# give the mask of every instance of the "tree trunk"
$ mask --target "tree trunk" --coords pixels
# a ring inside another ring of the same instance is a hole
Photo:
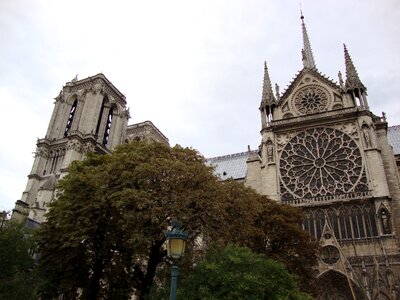
[[[142,284],[137,296],[139,300],[144,300],[148,299],[153,282],[157,267],[164,255],[160,252],[161,247],[164,242],[165,241],[159,241],[152,245],[148,261],[146,273],[142,282]]]
[[[100,289],[100,281],[102,276],[103,268],[102,260],[100,258],[96,258],[95,263],[93,267],[93,273],[90,279],[90,282],[88,288],[83,294],[83,295],[82,299],[89,300],[94,300],[99,299]]]

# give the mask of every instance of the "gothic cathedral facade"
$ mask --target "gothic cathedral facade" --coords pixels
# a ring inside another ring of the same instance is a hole
[[[249,152],[247,159],[247,170],[245,184],[278,201],[303,208],[304,214],[304,228],[313,240],[319,241],[321,246],[318,283],[320,299],[400,299],[399,281],[400,269],[399,239],[400,225],[400,198],[399,175],[392,150],[387,139],[388,125],[385,116],[376,116],[369,109],[366,88],[360,80],[346,46],[344,50],[346,79],[339,72],[339,85],[320,73],[316,67],[304,21],[302,16],[302,25],[304,46],[302,53],[304,67],[282,94],[273,92],[266,63],[264,70],[264,82],[260,108],[262,128],[261,132],[262,140],[258,151]]]
[[[28,226],[35,227],[45,220],[45,214],[48,208],[48,204],[55,198],[55,189],[57,181],[67,174],[67,169],[71,162],[77,160],[83,160],[88,151],[102,154],[109,153],[119,144],[135,139],[141,140],[146,139],[161,142],[168,144],[168,139],[149,121],[127,126],[130,116],[125,97],[102,73],[80,80],[74,79],[66,84],[55,99],[55,105],[45,137],[37,140],[37,145],[34,162],[28,180],[26,188],[22,195],[21,199],[16,202],[12,218],[16,220],[26,221]]]
[[[277,201],[302,208],[304,212],[304,229],[309,232],[311,238],[321,243],[318,283],[320,290],[319,299],[400,299],[400,256],[399,252],[400,214],[400,193],[399,172],[393,152],[387,138],[388,126],[385,116],[376,116],[369,109],[366,88],[361,81],[346,47],[344,48],[346,72],[345,80],[339,73],[339,85],[319,72],[315,63],[304,21],[302,16],[302,25],[304,46],[302,53],[304,67],[284,92],[280,94],[278,86],[273,91],[268,70],[265,64],[262,98],[260,106],[262,140],[258,151],[252,151],[210,159],[221,179],[234,178]],[[55,197],[55,187],[58,180],[64,176],[70,163],[75,160],[82,160],[87,152],[110,153],[117,145],[133,139],[147,139],[168,143],[168,139],[149,121],[128,126],[129,113],[124,95],[101,73],[81,80],[75,79],[65,85],[55,100],[54,110],[45,137],[37,141],[34,163],[21,199],[17,201],[13,214],[14,219],[27,220],[27,224],[34,227],[45,220],[46,207]],[[400,140],[400,127],[395,138]]]

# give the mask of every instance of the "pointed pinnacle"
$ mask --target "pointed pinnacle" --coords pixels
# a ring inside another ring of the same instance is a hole
[[[359,78],[357,71],[353,63],[346,46],[347,45],[343,44],[344,46],[345,64],[346,70],[346,74],[345,89],[348,90],[356,89],[357,88],[364,91],[367,89],[365,87]]]
[[[264,62],[264,71],[263,90],[262,95],[261,106],[268,105],[275,103],[276,101],[274,94],[272,90],[271,80],[270,79],[268,69],[266,62]]]
[[[313,54],[306,27],[304,21],[304,17],[302,11],[301,12],[302,29],[303,37],[303,41],[302,58],[304,67],[310,68],[311,69],[315,69],[316,65],[314,59]]]

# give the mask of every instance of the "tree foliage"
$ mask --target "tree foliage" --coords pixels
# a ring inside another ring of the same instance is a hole
[[[253,214],[248,208],[257,206],[252,199],[248,198],[239,203],[228,198],[221,188],[223,186],[213,174],[212,168],[205,166],[203,157],[193,150],[177,146],[172,148],[161,144],[133,142],[119,147],[110,155],[89,155],[87,159],[81,162],[75,162],[70,166],[69,173],[60,183],[58,200],[53,203],[40,232],[41,266],[42,271],[49,280],[43,290],[52,295],[63,293],[74,296],[80,288],[86,300],[101,297],[122,297],[119,293],[130,294],[134,288],[139,297],[144,297],[149,293],[157,268],[164,260],[166,252],[163,246],[165,239],[164,233],[170,224],[171,218],[179,218],[192,238],[201,234],[214,241],[230,239],[233,235],[233,223],[231,219],[233,215],[251,226]]]
[[[318,243],[310,241],[308,234],[301,226],[303,219],[302,211],[292,206],[265,201],[263,207],[259,212],[256,221],[257,232],[252,237],[251,242],[247,244],[252,250],[265,256],[283,263],[288,271],[297,276],[301,289],[310,293],[314,293],[313,284],[317,271],[315,267],[318,257]]]
[[[29,229],[24,228],[22,224],[18,224],[11,221],[3,221],[0,228],[0,299],[11,299],[16,300],[21,299],[34,299],[36,281],[32,271],[34,265],[34,261],[30,254],[31,241]]]
[[[173,218],[181,220],[184,228],[189,234],[187,263],[203,256],[210,241],[221,246],[230,243],[247,245],[256,251],[270,256],[272,252],[276,259],[290,266],[298,261],[291,256],[302,255],[303,248],[293,252],[298,245],[309,245],[307,237],[294,227],[299,227],[298,220],[286,215],[278,204],[233,181],[222,182],[214,176],[212,167],[206,166],[203,157],[194,150],[178,146],[172,147],[157,143],[132,142],[118,147],[111,155],[89,154],[86,160],[72,163],[67,176],[60,180],[58,187],[58,199],[51,204],[51,208],[39,232],[40,266],[41,274],[47,279],[42,286],[42,298],[48,298],[61,294],[73,299],[80,293],[82,299],[128,299],[134,290],[139,299],[146,299],[156,278],[158,284],[163,284],[162,279],[156,277],[157,273],[166,269],[165,232]],[[296,234],[287,243],[267,251],[269,244],[261,244],[265,240],[278,242],[279,230],[292,229],[288,235]],[[288,225],[269,223],[270,214],[276,213],[275,222],[295,222],[293,229]],[[193,242],[202,236],[200,248]],[[274,251],[285,252],[287,248],[291,254],[274,253]],[[317,261],[309,261],[306,265],[313,266]],[[291,268],[301,277],[301,270]],[[268,228],[276,230],[273,237]]]
[[[266,299],[270,300],[285,299],[311,299],[308,295],[300,292],[297,287],[294,277],[287,272],[282,264],[270,259],[266,259],[262,256],[254,253],[247,248],[239,247],[233,245],[229,245],[224,248],[214,248],[207,254],[206,258],[197,265],[192,273],[187,276],[179,283],[178,296],[179,299],[197,300],[226,299]]]

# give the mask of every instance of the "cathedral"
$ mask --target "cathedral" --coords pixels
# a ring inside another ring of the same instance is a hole
[[[304,45],[302,51],[303,68],[295,77],[284,92],[280,93],[277,84],[273,90],[266,63],[264,67],[264,77],[261,101],[259,109],[261,118],[261,141],[259,149],[207,159],[207,163],[215,166],[215,171],[222,180],[232,178],[279,202],[300,207],[304,213],[303,229],[308,231],[312,240],[319,241],[321,246],[317,284],[319,291],[318,299],[400,299],[400,258],[399,249],[400,211],[400,126],[389,127],[385,115],[377,116],[369,108],[366,88],[360,79],[348,50],[344,45],[345,77],[339,71],[337,83],[328,78],[317,69],[303,17],[301,21]],[[75,160],[82,160],[87,152],[109,153],[118,145],[134,139],[159,141],[168,144],[168,140],[151,121],[128,125],[129,113],[125,97],[102,73],[80,80],[74,79],[66,84],[55,99],[54,109],[45,137],[38,139],[34,162],[25,191],[13,210],[13,219],[25,221],[28,226],[35,227],[44,221],[47,205],[55,198],[55,186],[58,180],[66,175],[70,163]]]

